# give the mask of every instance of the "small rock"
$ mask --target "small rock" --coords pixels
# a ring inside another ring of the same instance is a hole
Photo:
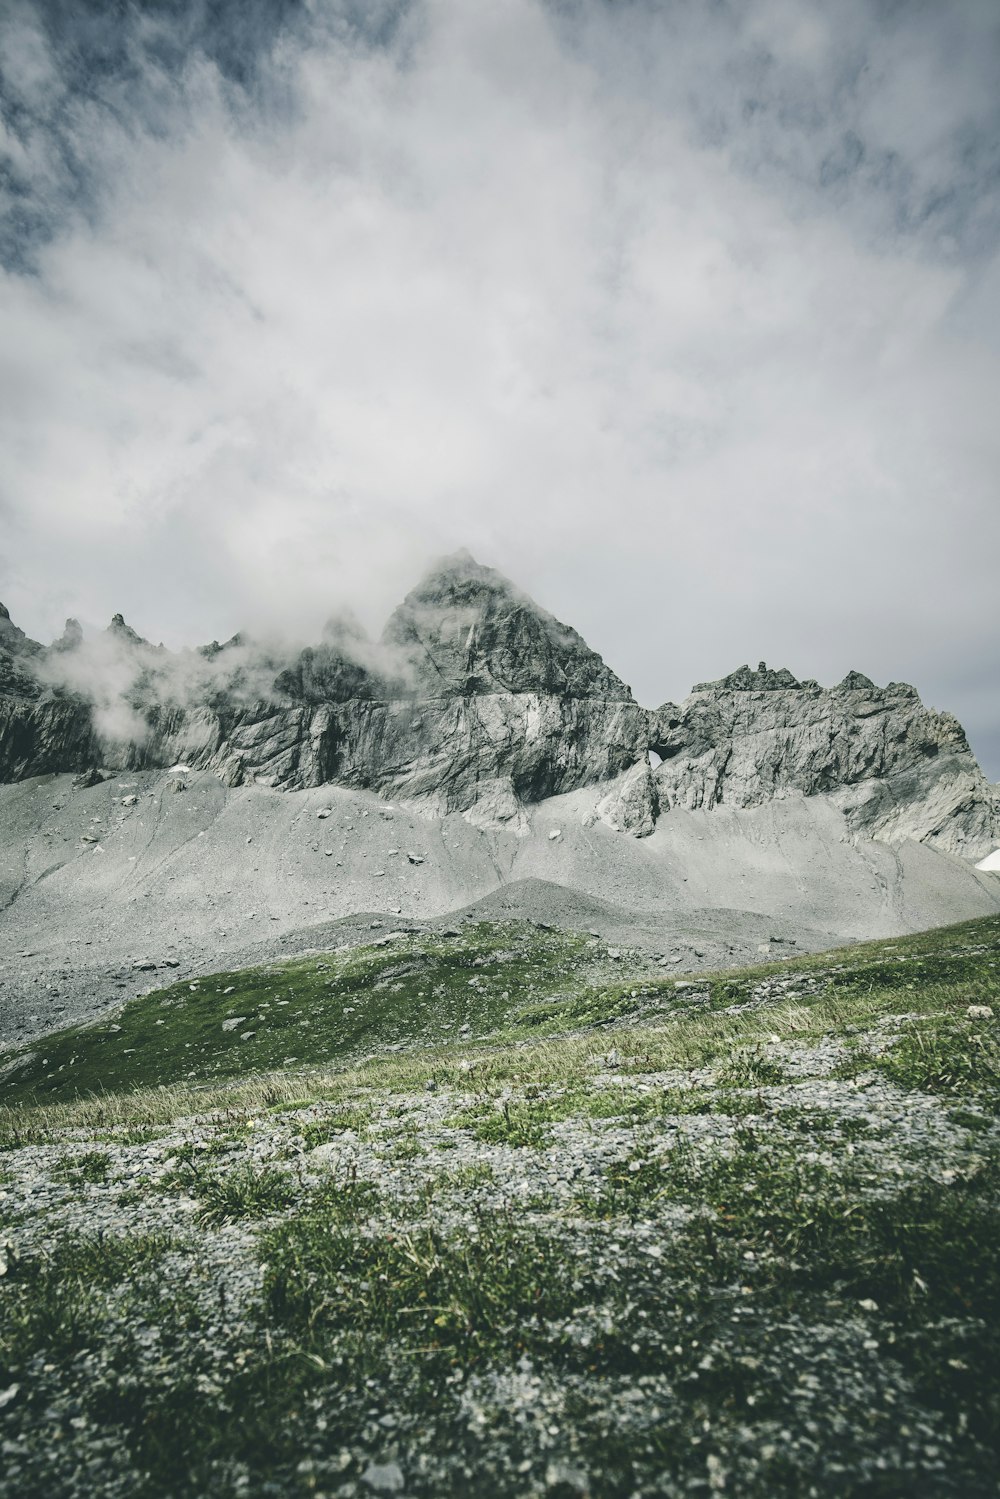
[[[992,1019],[994,1013],[991,1005],[979,1004],[970,1004],[967,1009],[966,1014],[969,1019]]]
[[[419,865],[425,862],[424,858],[412,852],[407,852],[407,858],[410,864],[415,865]]]
[[[316,815],[318,820],[324,820],[328,818],[332,815],[332,808],[323,808],[318,811]]]
[[[402,1491],[405,1482],[403,1474],[398,1464],[394,1463],[386,1464],[370,1464],[362,1475],[362,1481],[372,1489],[384,1493],[396,1493]]]
[[[549,841],[554,841],[560,839],[562,835],[560,829],[555,829],[549,832],[548,837]]]
[[[97,785],[102,784],[105,778],[97,769],[92,767],[82,773],[75,778],[73,782],[74,788],[81,789],[88,789]]]

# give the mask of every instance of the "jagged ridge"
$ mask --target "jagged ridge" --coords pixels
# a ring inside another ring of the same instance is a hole
[[[355,619],[342,615],[330,621],[318,646],[294,653],[253,643],[243,636],[178,655],[144,641],[118,614],[97,644],[85,643],[75,620],[49,651],[24,636],[0,605],[0,780],[102,765],[130,769],[183,764],[216,770],[230,786],[254,782],[290,791],[332,783],[418,801],[434,812],[462,811],[487,824],[519,819],[523,804],[592,785],[602,789],[593,814],[625,832],[647,837],[670,808],[749,807],[779,796],[832,797],[856,835],[894,841],[912,837],[976,859],[1000,843],[1000,809],[956,718],[924,708],[914,688],[899,682],[880,688],[858,671],[827,690],[786,670],[744,666],[716,682],[698,684],[685,702],[648,711],[577,633],[537,606],[503,576],[460,551],[434,567],[391,615],[380,641],[369,641]],[[663,762],[651,770],[648,750]]]

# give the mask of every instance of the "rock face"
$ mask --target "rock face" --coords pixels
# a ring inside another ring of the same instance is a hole
[[[912,687],[896,683],[880,689],[857,671],[830,690],[765,666],[740,668],[719,682],[699,684],[684,704],[647,711],[579,635],[534,604],[501,575],[460,552],[437,565],[393,612],[380,641],[369,641],[355,619],[341,615],[329,621],[319,646],[295,652],[240,637],[177,655],[147,642],[118,615],[95,642],[85,641],[75,620],[49,650],[28,639],[0,605],[0,780],[11,781],[52,772],[165,767],[178,762],[217,772],[231,787],[255,783],[290,791],[333,783],[418,803],[429,813],[461,812],[486,825],[522,824],[524,805],[593,785],[593,815],[622,833],[647,838],[671,808],[747,807],[791,795],[828,797],[843,812],[854,835],[892,842],[914,839],[978,859],[1000,842],[1000,810],[955,718],[924,708]],[[647,751],[663,761],[652,770]]]
[[[410,667],[416,691],[421,695],[540,694],[576,699],[632,700],[630,691],[576,633],[542,610],[494,570],[478,565],[467,552],[459,552],[434,569],[390,617],[382,639]]]
[[[755,672],[745,666],[716,683],[701,683],[680,708],[669,703],[650,716],[650,747],[663,759],[655,774],[661,807],[710,808],[723,804],[742,808],[792,793],[833,796],[856,835],[892,841],[915,838],[970,857],[1000,839],[1000,811],[996,795],[975,760],[960,724],[952,715],[925,709],[913,687],[897,682],[880,689],[861,673],[851,672],[838,686],[825,690],[812,681],[799,682],[786,670],[774,672],[761,663]]]
[[[575,632],[532,603],[501,575],[459,552],[434,568],[394,612],[379,643],[368,641],[355,621],[341,617],[329,622],[321,644],[287,659],[258,650],[240,638],[206,647],[183,671],[115,615],[101,645],[120,678],[123,662],[134,667],[125,703],[137,721],[132,734],[105,729],[116,717],[77,693],[43,688],[49,673],[73,681],[73,654],[82,648],[69,625],[40,674],[15,679],[2,702],[10,724],[0,718],[0,779],[8,780],[95,763],[132,770],[182,762],[216,770],[232,786],[253,782],[291,791],[332,782],[420,801],[435,812],[468,811],[494,823],[516,819],[523,803],[615,778],[645,755],[647,717],[627,688]]]

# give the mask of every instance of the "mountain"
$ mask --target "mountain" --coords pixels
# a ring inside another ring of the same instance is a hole
[[[543,694],[575,699],[600,699],[632,702],[631,692],[576,632],[544,611],[495,570],[478,565],[467,551],[460,551],[435,566],[389,618],[382,643],[399,652],[409,667],[414,688],[421,695],[473,696],[487,694]]]
[[[545,611],[499,573],[460,551],[436,564],[393,612],[379,641],[369,640],[355,619],[340,615],[330,621],[318,646],[296,652],[240,637],[178,654],[146,642],[117,614],[103,636],[87,641],[74,620],[50,650],[28,639],[0,605],[0,782],[53,773],[156,769],[178,764],[216,772],[227,786],[260,785],[287,792],[333,784],[410,802],[433,815],[458,811],[484,826],[525,828],[525,808],[569,792],[594,787],[590,818],[642,839],[673,809],[749,808],[788,797],[825,798],[842,814],[850,837],[896,843],[912,839],[973,860],[988,855],[1000,840],[1000,806],[954,717],[924,707],[913,688],[896,682],[880,688],[858,671],[831,689],[762,664],[695,687],[684,703],[647,711],[578,633]]]

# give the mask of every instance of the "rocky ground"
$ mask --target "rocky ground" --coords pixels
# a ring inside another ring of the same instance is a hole
[[[4,1274],[0,1288],[0,1494],[93,1495],[709,1495],[994,1495],[1000,1444],[1000,1396],[993,1338],[1000,1305],[1000,1037],[1000,925],[994,918],[941,932],[702,978],[640,977],[638,952],[516,922],[455,928],[454,937],[409,935],[322,959],[332,1016],[353,984],[383,1027],[427,997],[447,1037],[415,1027],[393,1051],[370,1043],[364,1063],[317,1066],[330,1032],[296,1065],[248,1076],[224,1049],[205,1052],[199,1077],[178,1081],[169,1061],[187,1045],[175,990],[167,993],[158,1084],[88,1101],[81,1073],[52,1074],[45,1108],[22,1103],[0,1114]],[[301,997],[304,959],[191,996],[191,1011],[221,1031],[231,1009],[272,1027]]]

